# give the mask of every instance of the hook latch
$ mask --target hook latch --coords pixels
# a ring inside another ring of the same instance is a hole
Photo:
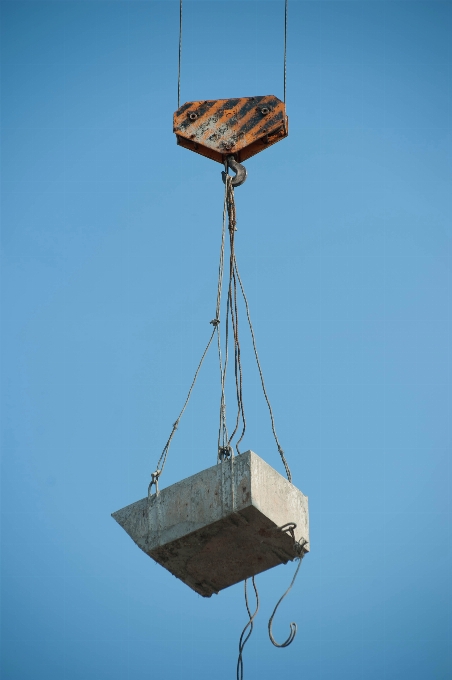
[[[247,170],[243,165],[236,161],[233,155],[230,155],[224,158],[225,171],[222,172],[223,182],[227,181],[225,180],[229,168],[236,174],[232,179],[232,186],[237,187],[243,184],[247,177]]]

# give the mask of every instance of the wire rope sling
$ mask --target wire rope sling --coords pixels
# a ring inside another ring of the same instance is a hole
[[[282,643],[277,643],[272,632],[272,622],[279,604],[292,587],[303,557],[309,550],[308,498],[293,485],[291,472],[277,435],[273,412],[265,384],[247,297],[237,263],[235,244],[236,224],[235,188],[243,184],[247,174],[242,162],[288,136],[286,88],[287,0],[284,4],[284,101],[272,95],[180,103],[182,39],[182,0],[180,0],[179,26],[178,109],[174,114],[173,127],[178,144],[224,165],[222,176],[225,188],[215,312],[207,344],[202,354],[185,401],[174,423],[151,478],[146,497],[112,514],[114,518],[144,552],[203,597],[209,597],[234,584],[244,581],[246,607],[249,619],[240,637],[237,670],[237,680],[243,679],[243,649],[252,632],[260,603],[254,576],[278,565],[297,560],[298,564],[290,586],[278,602],[268,623],[270,641],[277,647],[287,647],[294,639],[297,628],[295,623],[290,623],[290,636]],[[159,482],[165,467],[172,441],[188,404],[202,365],[216,336],[220,378],[219,420],[216,465],[161,490]],[[241,452],[240,445],[247,430],[243,394],[243,367],[239,331],[239,314],[242,303],[244,307],[260,379],[270,418],[272,431],[287,479],[252,451]],[[233,367],[236,407],[231,430],[227,427],[225,387],[230,362]],[[225,339],[223,348],[220,330],[224,279],[226,275]],[[256,610],[251,614],[247,585],[250,578],[256,596]],[[229,262],[225,261],[228,241]]]

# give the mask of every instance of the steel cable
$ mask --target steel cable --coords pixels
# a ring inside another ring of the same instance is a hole
[[[183,0],[180,0],[179,9],[179,41],[178,64],[178,110],[180,107],[180,99],[181,77],[181,66],[182,44],[182,4]]]
[[[202,365],[212,342],[215,332],[218,336],[218,345],[220,368],[220,376],[222,392],[220,410],[220,423],[219,442],[221,437],[221,430],[224,433],[223,440],[227,442],[227,432],[225,416],[225,395],[224,391],[225,383],[227,359],[227,347],[226,350],[225,367],[222,369],[221,346],[220,331],[219,327],[220,323],[221,302],[223,282],[226,221],[227,206],[225,193],[225,203],[223,213],[222,235],[221,239],[220,254],[218,270],[218,276],[215,318],[210,322],[213,326],[212,332],[199,362],[185,401],[183,406],[173,426],[169,437],[158,460],[156,470],[151,476],[151,481],[148,488],[148,498],[151,493],[152,486],[156,485],[156,492],[158,489],[158,480],[162,473],[166,463],[170,446],[175,433],[178,428],[180,420],[187,407],[199,373]]]
[[[253,347],[264,395],[266,400],[270,415],[272,430],[276,444],[286,472],[289,482],[292,482],[292,475],[276,432],[274,417],[271,405],[265,385],[263,374],[257,349],[253,325],[251,320],[248,301],[245,293],[243,284],[238,270],[237,263],[235,263],[237,279],[238,279],[244,301],[251,334]]]
[[[230,256],[227,319],[227,323],[230,315],[234,339],[235,376],[237,400],[237,413],[235,425],[227,443],[229,447],[239,428],[241,418],[243,425],[242,430],[239,438],[235,445],[238,454],[240,454],[239,445],[243,438],[246,430],[246,421],[243,400],[243,376],[239,335],[237,289],[237,282],[240,288],[245,305],[246,313],[251,335],[254,353],[259,373],[264,396],[269,410],[273,435],[289,481],[292,482],[292,475],[277,435],[273,411],[266,388],[262,369],[258,353],[253,325],[251,319],[248,300],[238,268],[235,251],[236,212],[234,190],[231,177],[225,173],[224,177],[225,185],[225,204],[228,216],[228,226],[230,238]],[[225,371],[222,376],[225,380]]]
[[[180,420],[187,406],[189,401],[200,370],[213,338],[217,330],[216,319],[211,322],[214,326],[209,340],[198,365],[184,404],[174,424],[173,425],[171,433],[164,448],[157,464],[156,472],[153,473],[153,478],[149,486],[149,493],[153,483],[155,483],[161,475],[165,466],[169,450],[170,445],[175,433],[178,428]]]
[[[220,410],[220,420],[218,438],[218,454],[227,450],[228,442],[228,436],[226,419],[225,383],[228,358],[228,306],[226,312],[226,337],[225,358],[224,369],[223,366],[221,348],[221,339],[219,325],[217,334],[218,344],[218,351],[220,374],[221,393]],[[227,185],[225,185],[225,193],[223,210],[221,243],[217,294],[216,317],[220,322],[222,288],[224,273],[224,259],[227,209]]]
[[[277,643],[273,636],[272,631],[272,627],[273,619],[279,606],[283,600],[289,592],[293,586],[299,571],[301,564],[302,559],[301,555],[298,559],[298,564],[291,582],[288,588],[284,593],[277,603],[269,620],[268,627],[269,636],[271,641],[273,645],[280,648],[284,648],[289,646],[293,641],[296,635],[297,629],[297,625],[294,621],[290,623],[290,633],[288,638],[281,644]]]
[[[234,188],[232,182],[233,178],[227,175],[227,166],[224,174],[225,190],[225,202],[228,218],[228,225],[230,249],[228,293],[227,300],[226,323],[226,331],[228,334],[229,324],[229,317],[231,322],[234,347],[234,369],[236,389],[237,412],[234,429],[229,437],[227,444],[227,450],[232,451],[231,443],[237,433],[240,425],[240,420],[242,420],[242,430],[239,438],[235,445],[237,454],[241,454],[238,446],[244,435],[246,430],[246,421],[243,400],[243,376],[239,335],[239,313],[237,297],[237,280],[235,272],[235,248],[236,214],[234,195]],[[226,339],[226,352],[228,352],[228,336]],[[226,367],[223,375],[225,376]]]
[[[284,29],[284,85],[284,99],[283,97],[284,105],[286,102],[286,92],[287,70],[287,34],[288,12],[288,0],[285,0],[285,6]]]
[[[245,600],[247,612],[249,617],[249,620],[245,626],[240,637],[239,644],[239,654],[237,664],[237,680],[243,680],[244,675],[243,656],[243,651],[246,644],[252,633],[254,626],[254,621],[259,609],[259,597],[254,577],[252,577],[252,584],[255,592],[256,600],[256,609],[252,615],[249,605],[247,589],[247,578],[244,582]],[[249,627],[249,631],[245,638],[246,632]]]

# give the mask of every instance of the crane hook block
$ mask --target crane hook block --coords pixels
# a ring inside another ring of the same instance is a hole
[[[173,127],[179,145],[223,164],[231,156],[240,163],[288,136],[288,120],[284,103],[273,95],[228,99],[188,102],[182,105],[174,114]]]

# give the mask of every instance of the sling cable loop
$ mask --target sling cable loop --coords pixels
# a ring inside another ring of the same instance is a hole
[[[210,322],[214,326],[208,342],[197,368],[183,407],[173,425],[171,433],[167,441],[160,457],[158,461],[156,471],[151,476],[151,481],[148,488],[148,498],[150,498],[152,486],[155,485],[156,489],[156,493],[158,493],[158,480],[162,473],[165,466],[171,442],[178,427],[181,418],[188,404],[201,367],[216,332],[219,321],[215,319]]]
[[[235,252],[234,240],[236,228],[236,212],[234,194],[231,178],[227,174],[223,173],[226,189],[225,198],[229,221],[230,247],[230,267],[228,301],[234,335],[236,382],[238,409],[235,428],[229,440],[229,444],[239,428],[240,416],[242,416],[243,426],[242,432],[235,448],[239,454],[238,445],[245,435],[246,425],[243,402],[242,385],[242,370],[240,352],[240,345],[238,333],[237,281],[240,288],[245,305],[248,323],[251,333],[253,348],[264,395],[269,411],[273,435],[289,481],[292,484],[292,475],[277,435],[273,411],[267,392],[262,369],[258,353],[253,325],[251,319],[248,301],[239,272]]]
[[[245,603],[249,619],[244,628],[240,637],[239,644],[239,654],[237,664],[237,680],[243,680],[244,676],[243,652],[245,645],[252,633],[254,626],[254,620],[259,610],[259,597],[257,588],[255,582],[255,577],[252,577],[252,584],[255,592],[256,600],[256,609],[252,615],[249,605],[247,587],[247,583],[248,579],[245,579],[244,583]],[[246,632],[249,627],[249,631],[245,638]]]
[[[218,325],[217,341],[218,339],[218,351],[220,374],[221,397],[220,406],[220,420],[218,436],[218,461],[228,459],[231,455],[232,451],[228,443],[228,434],[226,420],[225,386],[226,372],[228,360],[228,306],[226,312],[226,337],[225,358],[224,369],[222,359],[220,330]],[[221,300],[224,271],[224,260],[227,206],[227,193],[228,189],[226,184],[223,210],[221,243],[218,282],[217,294],[216,319],[220,320]]]
[[[239,445],[246,431],[245,411],[243,401],[243,376],[240,345],[238,321],[237,280],[235,273],[235,256],[234,243],[236,228],[236,218],[234,196],[234,179],[227,174],[228,166],[225,162],[225,172],[222,173],[225,186],[225,208],[222,213],[224,218],[226,210],[228,217],[228,223],[230,254],[229,263],[229,279],[226,312],[226,342],[225,361],[222,376],[222,391],[225,383],[229,348],[229,317],[231,321],[234,349],[234,369],[237,404],[237,414],[234,429],[227,441],[226,446],[219,446],[219,459],[224,460],[233,455],[231,443],[237,433],[242,420],[242,430],[239,438],[235,445],[236,451],[240,454]]]
[[[269,398],[266,389],[263,374],[257,349],[254,331],[250,315],[248,301],[244,289],[241,278],[236,264],[236,272],[245,304],[248,321],[252,338],[253,347],[264,395],[266,400],[270,415],[272,430],[276,444],[286,472],[287,477],[289,482],[292,483],[292,475],[283,450],[280,444],[276,431],[273,412]]]
[[[239,430],[240,422],[242,420],[242,430],[239,438],[235,445],[237,454],[240,454],[239,445],[246,431],[246,423],[243,399],[243,376],[239,335],[238,316],[237,285],[237,279],[235,271],[235,249],[234,245],[236,226],[236,217],[233,180],[227,173],[228,166],[225,164],[226,171],[223,175],[223,179],[225,183],[225,198],[228,217],[228,227],[230,239],[230,250],[229,279],[227,303],[226,332],[228,334],[229,330],[229,318],[230,316],[232,329],[234,346],[234,368],[236,388],[237,410],[236,422],[233,431],[228,440],[228,450],[231,451],[231,444],[232,440]],[[226,371],[226,364],[224,371]]]

